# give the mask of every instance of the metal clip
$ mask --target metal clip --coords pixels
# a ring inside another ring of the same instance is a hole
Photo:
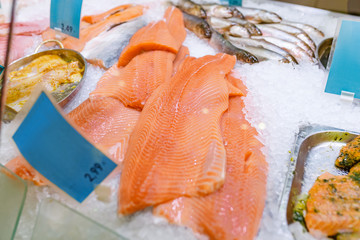
[[[355,94],[356,93],[344,91],[341,91],[340,99],[343,101],[351,103],[353,103]]]

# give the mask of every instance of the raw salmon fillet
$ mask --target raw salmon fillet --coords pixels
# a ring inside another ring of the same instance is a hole
[[[188,57],[190,54],[189,49],[185,46],[181,46],[181,47],[178,52],[174,61],[173,68],[173,74],[174,74],[181,68],[182,64],[186,57]]]
[[[98,83],[96,89],[89,95],[93,97],[98,96],[115,98],[122,102],[125,106],[142,109],[147,100],[156,88],[162,83],[170,78],[173,71],[173,62],[175,58],[175,54],[164,51],[149,51],[136,56],[131,60],[127,66],[119,68],[115,63],[102,77]]]
[[[46,30],[49,25],[49,20],[48,18],[44,18],[44,19],[36,21],[26,22],[15,22],[12,34],[15,35],[28,36],[39,35],[44,31]],[[10,23],[0,23],[0,36],[8,36],[9,34]]]
[[[49,183],[50,182],[37,171],[20,155],[13,159],[9,161],[6,165],[6,167],[12,171],[20,177],[25,180],[31,181],[36,185],[42,186],[44,185],[48,185]]]
[[[257,132],[245,119],[243,111],[244,104],[240,96],[230,97],[229,110],[223,115],[221,123],[223,139],[225,144],[227,160],[226,163],[226,176],[224,186],[217,191],[209,195],[202,197],[182,197],[161,205],[155,207],[153,211],[155,215],[163,216],[173,223],[183,225],[192,228],[194,232],[208,235],[209,239],[228,240],[238,239],[245,240],[254,239],[257,233],[264,206],[266,195],[267,163],[261,151],[262,145],[256,138]]]
[[[138,5],[126,9],[123,11],[114,14],[110,16],[104,20],[91,25],[85,28],[80,31],[80,37],[79,39],[72,37],[68,37],[62,42],[65,48],[69,48],[78,51],[82,51],[86,43],[93,38],[97,36],[101,33],[107,30],[112,26],[116,24],[122,23],[140,16],[143,14],[143,6]]]
[[[180,10],[174,7],[169,7],[165,14],[165,19],[154,23],[151,23],[143,28],[141,28],[138,32],[134,34],[130,41],[128,46],[124,49],[118,61],[118,67],[126,66],[135,56],[143,52],[148,51],[158,50],[167,51],[177,54],[177,53],[186,37],[186,31],[184,25],[183,18],[182,14]]]
[[[122,103],[115,99],[111,98],[89,98],[71,112],[68,115],[75,125],[78,126],[78,130],[98,147],[108,154],[116,163],[120,164],[123,160],[127,147],[131,132],[135,126],[140,114],[137,110],[125,107]]]
[[[336,176],[329,173],[325,173],[318,178],[309,192],[309,197],[306,204],[306,214],[305,219],[306,225],[310,233],[316,237],[331,236],[338,234],[336,233],[353,232],[360,232],[360,173],[355,169],[346,176]]]
[[[119,59],[125,58],[129,59],[125,66],[114,65],[102,78],[99,82],[96,89],[91,94],[91,96],[111,97],[119,100],[126,106],[138,109],[142,109],[150,96],[157,87],[162,83],[169,80],[174,70],[174,63],[176,68],[189,52],[186,47],[180,47],[186,35],[185,29],[182,20],[182,15],[180,11],[173,7],[167,9],[164,17],[165,21],[161,21],[156,23],[152,23],[138,31],[131,39],[129,44],[123,51]],[[173,46],[174,51],[166,51],[166,49],[157,50],[157,44],[150,41],[160,41],[163,46]],[[141,47],[146,46],[146,51]],[[174,52],[178,52],[177,56]]]
[[[119,192],[119,213],[127,214],[183,196],[198,196],[208,194],[216,190],[223,184],[225,171],[225,150],[221,135],[220,124],[221,116],[228,107],[228,101],[229,95],[225,75],[231,71],[236,61],[235,57],[224,54],[218,54],[214,56],[207,56],[197,59],[190,57],[186,58],[182,68],[168,81],[159,86],[149,98],[141,114],[138,122],[130,138],[129,146],[124,161]]]
[[[244,95],[246,96],[248,92],[248,90],[246,86],[244,85],[243,81],[242,81],[238,78],[236,77],[234,72],[232,72],[226,76],[226,78],[230,84],[240,90],[243,94]]]
[[[90,98],[69,114],[79,128],[79,130],[105,152],[116,162],[121,162],[127,147],[129,133],[131,132],[139,116],[139,112],[133,109],[126,108],[121,101],[136,108],[142,108],[146,100],[150,95],[161,83],[170,78],[173,70],[173,62],[175,58],[175,54],[164,51],[151,51],[136,56],[126,68],[119,68],[115,65],[106,72],[100,80],[97,88],[94,92],[90,94]],[[10,161],[7,166],[21,177],[34,181],[41,186],[47,181],[29,165],[24,158],[19,157]],[[137,6],[128,8],[122,12],[111,15],[108,19],[115,17],[118,14],[123,14],[127,11],[135,8],[138,13],[143,11],[141,6]],[[177,16],[178,11],[171,11]]]
[[[14,61],[22,57],[24,57],[25,53],[26,50],[31,47],[34,46],[34,41],[36,41],[36,37],[31,36],[13,35],[11,41],[12,39],[11,45],[10,54],[9,58],[10,62]],[[0,36],[0,62],[3,66],[4,65],[7,47],[7,45],[8,37]]]
[[[99,14],[93,15],[88,15],[83,17],[82,20],[88,23],[93,24],[103,20],[112,15],[116,13],[124,10],[128,8],[134,6],[131,4],[124,4],[126,5],[121,5],[111,9],[105,12]]]

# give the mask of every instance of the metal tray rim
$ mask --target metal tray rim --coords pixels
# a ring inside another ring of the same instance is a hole
[[[360,135],[359,132],[342,129],[329,126],[314,124],[305,124],[300,126],[295,138],[293,147],[290,155],[290,159],[288,169],[288,171],[286,175],[284,187],[282,193],[279,204],[279,211],[283,218],[286,222],[288,226],[292,223],[288,221],[287,215],[287,211],[293,180],[295,176],[294,173],[297,164],[300,148],[304,141],[315,135],[327,132],[332,132],[347,133],[355,135]]]

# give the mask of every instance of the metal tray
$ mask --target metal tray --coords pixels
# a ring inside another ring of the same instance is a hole
[[[307,125],[301,127],[296,137],[295,144],[291,156],[289,169],[282,197],[283,198],[282,203],[286,205],[286,216],[287,224],[289,225],[293,223],[293,211],[297,196],[303,193],[307,193],[313,185],[317,177],[326,172],[329,172],[336,175],[345,175],[348,173],[335,167],[335,161],[342,147],[359,135],[359,133],[331,127],[318,125]]]
[[[20,69],[28,64],[35,59],[41,56],[46,55],[57,55],[64,59],[78,60],[81,65],[84,69],[82,76],[82,78],[79,82],[75,83],[68,84],[64,90],[60,91],[59,89],[52,92],[52,95],[60,106],[63,107],[73,98],[80,89],[82,85],[85,73],[87,69],[87,65],[85,59],[79,52],[69,49],[64,49],[62,43],[56,40],[47,40],[43,42],[36,48],[35,53],[24,57],[17,60],[11,63],[8,67],[8,71],[9,73],[16,70]],[[9,122],[15,118],[17,111],[6,105],[5,107],[4,120],[5,122]],[[57,43],[60,47],[60,49],[55,49],[38,52],[41,46],[49,42],[53,42]]]

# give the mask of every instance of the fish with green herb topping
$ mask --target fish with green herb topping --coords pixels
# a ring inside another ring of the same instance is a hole
[[[350,169],[352,167],[357,163],[360,162],[360,135],[353,140],[347,144],[340,150],[340,154],[339,156],[336,160],[335,165],[340,168],[346,169]]]
[[[309,197],[306,204],[306,210],[307,210],[305,218],[306,226],[311,234],[316,237],[333,236],[339,233],[350,232],[356,232],[360,231],[360,182],[354,179],[351,174],[344,176],[336,176],[329,173],[323,173],[316,181],[314,185],[309,192]]]

